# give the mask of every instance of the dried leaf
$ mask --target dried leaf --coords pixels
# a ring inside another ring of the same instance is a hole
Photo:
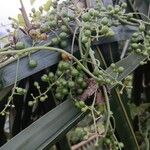
[[[95,80],[91,78],[87,80],[88,84],[87,90],[86,88],[84,92],[82,93],[84,94],[81,94],[78,98],[84,101],[85,100],[91,96],[96,92],[99,87]]]

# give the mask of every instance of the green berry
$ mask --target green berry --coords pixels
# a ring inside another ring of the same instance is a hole
[[[63,25],[62,24],[61,29],[63,32],[68,32],[69,31],[67,27],[68,26]]]
[[[142,61],[141,60],[140,65],[144,65],[145,63],[146,62]]]
[[[34,84],[35,87],[39,87],[39,83],[35,81]]]
[[[136,51],[138,54],[142,52],[141,51],[140,49],[136,49]]]
[[[127,15],[127,19],[129,19],[133,17],[133,13],[128,13]]]
[[[145,30],[145,26],[146,25],[142,24],[139,26],[139,30],[142,32],[146,31]]]
[[[89,30],[91,27],[90,23],[88,22],[87,22],[83,24],[84,29],[85,29]]]
[[[99,12],[98,14],[98,11],[93,8],[90,8],[89,11],[88,11],[91,16],[98,16]]]
[[[56,27],[57,25],[57,21],[55,20],[51,21],[49,21],[49,25],[52,29],[52,27]]]
[[[59,35],[59,37],[63,40],[64,40],[68,37],[67,33],[63,32],[62,31]]]
[[[62,68],[60,69],[65,70],[66,70],[70,68],[70,63],[66,62],[63,62],[62,64]]]
[[[121,6],[124,10],[127,6],[127,3],[123,2],[121,5]]]
[[[107,8],[110,12],[113,8],[113,6],[112,5],[108,5]]]
[[[81,43],[85,43],[84,44],[88,42],[88,37],[84,36],[83,36],[81,41],[83,42]]]
[[[124,69],[123,67],[119,67],[118,70],[119,73],[121,73],[125,70]]]
[[[118,5],[116,5],[114,10],[116,14],[120,11],[120,6]]]
[[[41,97],[40,100],[42,102],[44,102],[46,99],[46,97]]]
[[[91,31],[89,30],[85,30],[84,33],[85,36],[90,37],[91,35]]]
[[[144,57],[145,56],[149,56],[148,51],[147,53],[146,51],[142,53]]]
[[[133,43],[132,45],[131,43],[131,47],[134,49],[137,49],[138,48],[138,44],[137,43]]]
[[[49,31],[49,26],[46,22],[45,24],[42,24],[40,28],[41,33],[44,33]]]
[[[112,63],[110,66],[114,69],[116,67],[115,63]]]
[[[107,84],[111,84],[111,80],[109,79],[107,79],[105,80]]]
[[[85,112],[89,109],[87,107],[83,107],[81,110],[83,112]]]
[[[17,42],[16,45],[16,50],[20,50],[25,48],[25,44],[22,42]]]
[[[53,72],[49,72],[48,77],[50,78],[48,79],[53,79],[54,77],[54,73]]]
[[[67,81],[64,79],[62,78],[59,80],[61,85],[64,86],[68,85],[67,84]]]
[[[36,60],[30,59],[28,64],[29,64],[30,69],[31,68],[33,68],[37,67],[37,63],[38,64]]]
[[[101,33],[104,34],[108,33],[109,29],[108,26],[102,26]]]
[[[76,81],[77,81],[78,84],[82,84],[84,80],[82,77],[78,77]]]
[[[33,106],[34,102],[33,101],[29,101],[28,104],[28,106]]]
[[[61,41],[60,44],[61,48],[66,48],[68,45],[67,41]]]
[[[77,89],[77,93],[80,94],[84,93],[83,92],[83,89],[79,89],[81,88]]]
[[[132,76],[130,75],[126,77],[126,81],[131,81],[132,80]]]
[[[83,21],[87,22],[88,21],[90,20],[90,14],[88,13],[84,13],[82,16]]]
[[[79,75],[79,71],[78,70],[74,68],[74,69],[71,70],[71,75],[74,76],[78,76]]]
[[[136,32],[132,34],[132,36],[133,38],[137,38],[139,34]]]
[[[63,95],[67,95],[69,91],[68,90],[67,88],[63,88],[61,92],[62,92]]]
[[[109,145],[111,144],[111,140],[107,138],[105,141],[106,144]]]
[[[55,94],[56,99],[60,99],[58,100],[62,99],[62,94],[58,92],[58,93]]]
[[[43,10],[43,7],[41,5],[39,8],[40,12],[44,11]]]
[[[80,101],[78,102],[81,108],[84,107],[85,107],[85,102],[84,101]]]
[[[107,25],[108,23],[108,19],[109,18],[105,17],[101,20],[101,22],[103,25]]]
[[[41,77],[41,80],[44,82],[48,82],[49,80],[48,76],[45,74]]]
[[[63,73],[62,71],[58,70],[57,70],[56,74],[57,76],[61,76]]]
[[[51,44],[55,46],[59,44],[59,40],[56,36],[55,38],[53,38],[51,42],[53,43]]]
[[[68,87],[70,88],[74,88],[75,86],[75,82],[71,81],[68,82]]]
[[[87,86],[87,84],[84,80],[81,85],[82,88],[86,88]]]
[[[17,88],[17,92],[20,93],[22,93],[22,88]]]

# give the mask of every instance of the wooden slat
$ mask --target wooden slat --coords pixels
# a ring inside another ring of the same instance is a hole
[[[7,150],[11,149],[16,150],[31,150],[29,149],[36,150],[40,150],[46,147],[55,143],[57,139],[61,138],[61,137],[83,118],[85,114],[81,112],[76,108],[72,102],[72,100],[67,100],[48,113],[32,124],[27,128],[17,135],[3,146],[0,149],[1,150]],[[122,60],[117,63],[118,66],[124,66],[127,71],[127,72],[117,78],[120,79],[124,78],[134,70],[137,66],[136,64],[139,64],[140,61],[145,59],[142,55],[140,59],[138,59],[139,55],[132,53],[131,55]],[[112,72],[111,68],[109,68],[105,71],[110,74]],[[110,90],[114,87],[110,86]],[[135,59],[135,63],[131,63],[134,61]]]
[[[82,119],[85,115],[78,110],[74,105],[71,100],[68,100],[66,101],[55,108],[51,111],[46,114],[32,124],[12,139],[5,144],[5,145],[0,148],[0,150],[40,150],[45,148],[55,143],[58,139],[58,137],[59,137],[63,135],[73,127],[78,121]]]
[[[27,77],[38,72],[55,64],[59,61],[59,54],[55,52],[51,52],[43,50],[36,52],[31,55],[31,58],[38,61],[38,65],[36,68],[32,69],[29,68],[28,63],[29,59],[28,57],[24,57],[20,59],[20,62],[18,74],[18,81]],[[116,32],[114,33],[116,33],[114,37],[105,37],[98,40],[100,41],[96,41],[92,44],[97,45],[117,41],[129,39],[132,33],[136,31],[137,29],[136,27],[128,26],[119,26],[112,29]],[[1,68],[0,67],[0,71],[2,74],[3,86],[4,88],[9,86],[13,84],[15,80],[16,72],[16,61],[13,62]],[[75,46],[74,51],[76,51],[79,49],[76,47]],[[68,48],[68,52],[70,49],[71,48]]]

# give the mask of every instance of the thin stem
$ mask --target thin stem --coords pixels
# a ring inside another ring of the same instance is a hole
[[[105,136],[106,136],[109,128],[110,122],[111,112],[110,107],[109,100],[106,88],[107,87],[103,86],[103,90],[105,98],[107,109],[107,117],[105,129]]]
[[[16,72],[15,79],[14,86],[12,90],[12,92],[5,107],[0,113],[1,114],[5,113],[6,109],[8,108],[10,104],[13,99],[13,95],[14,95],[17,84],[18,73],[19,67],[19,59],[20,61],[19,56],[17,60]]]
[[[103,56],[99,47],[98,46],[96,47],[99,54],[105,67],[106,69],[107,67],[107,65],[105,60]]]
[[[74,49],[73,51],[74,47],[74,46],[76,35],[78,28],[79,27],[76,27],[74,32],[72,42],[71,48],[71,52],[72,56],[73,54]]]
[[[93,78],[98,81],[100,81],[100,79],[94,75],[86,68],[85,69],[85,65],[84,67],[81,62],[75,57],[66,51],[62,49],[53,47],[48,47],[41,46],[37,47],[32,47],[24,49],[17,51],[19,50],[11,50],[4,52],[0,52],[0,54],[21,54],[25,53],[32,52],[40,50],[45,50],[54,51],[66,54],[67,55],[75,61],[76,61],[77,64],[89,75]]]

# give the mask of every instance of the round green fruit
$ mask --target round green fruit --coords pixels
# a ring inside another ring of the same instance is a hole
[[[75,86],[75,82],[71,81],[68,82],[68,87],[70,88],[74,88]]]
[[[66,48],[68,45],[67,41],[61,41],[60,44],[61,48]]]
[[[48,82],[49,80],[48,76],[45,74],[41,77],[41,80],[44,82]]]
[[[25,48],[25,44],[22,42],[17,42],[16,45],[16,49],[19,50],[24,49]]]
[[[29,63],[28,63],[30,68],[34,68],[37,67],[38,64],[36,60],[31,59],[30,61],[29,59]]]
[[[64,40],[68,37],[67,33],[63,32],[62,31],[59,35],[59,37],[63,40]]]

